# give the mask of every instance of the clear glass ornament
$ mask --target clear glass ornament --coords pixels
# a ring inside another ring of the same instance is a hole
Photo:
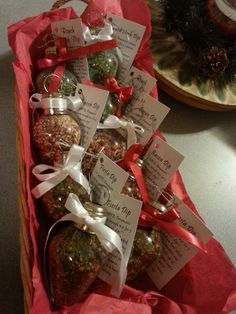
[[[48,102],[52,101],[54,105],[50,108],[46,108],[42,105],[44,107],[43,112],[36,121],[32,129],[32,139],[37,152],[39,158],[41,162],[48,164],[58,163],[62,164],[63,160],[63,155],[70,150],[71,146],[75,144],[79,145],[80,141],[81,134],[81,130],[79,125],[77,121],[73,118],[67,109],[67,101],[62,94],[58,93],[54,93],[48,94],[41,100]],[[61,104],[58,107],[57,102]]]
[[[70,224],[58,230],[49,243],[48,252],[48,267],[49,285],[52,302],[55,307],[58,308],[71,305],[79,301],[83,295],[96,278],[101,268],[105,262],[109,254],[103,247],[95,234],[90,231],[88,225],[75,225],[71,223]],[[103,208],[87,201],[84,205],[85,208],[95,220],[102,220],[105,216]]]

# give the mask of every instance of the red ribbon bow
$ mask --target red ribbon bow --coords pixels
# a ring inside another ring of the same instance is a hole
[[[73,59],[92,53],[106,50],[115,48],[117,47],[117,43],[114,39],[96,43],[68,51],[67,47],[66,40],[65,38],[58,38],[56,41],[57,55],[51,55],[53,54],[48,55],[43,59],[39,59],[38,62],[38,67],[41,69],[55,66],[61,63],[63,63],[71,59]]]
[[[156,208],[150,205],[149,198],[141,167],[137,165],[136,161],[142,154],[144,149],[141,144],[133,144],[127,151],[125,156],[123,160],[117,163],[119,166],[125,170],[131,170],[134,175],[143,201],[143,205],[139,219],[139,225],[145,227],[157,227],[164,231],[173,235],[187,242],[192,244],[202,250],[206,252],[205,246],[198,238],[188,231],[180,226],[174,223],[175,220],[180,218],[180,216],[176,209],[177,209],[175,205],[170,209],[161,214]]]
[[[60,85],[61,78],[65,70],[65,62],[71,59],[74,59],[80,56],[83,56],[91,53],[105,50],[110,49],[117,47],[117,42],[114,40],[110,40],[93,44],[83,47],[68,51],[66,38],[57,38],[55,42],[57,54],[46,54],[44,59],[39,59],[37,63],[39,68],[42,69],[50,67],[57,66],[56,67],[53,73],[54,74],[50,82],[48,89],[49,92],[53,92],[57,91]]]
[[[143,148],[141,144],[134,144],[129,147],[129,148],[126,153],[123,160],[117,163],[119,166],[125,170],[131,170],[131,171],[135,177],[141,196],[144,203],[147,204],[149,203],[149,196],[146,187],[141,167],[137,165],[136,161],[140,156],[143,150]]]
[[[128,87],[123,86],[119,86],[118,82],[117,81],[114,77],[110,78],[108,77],[104,79],[104,85],[97,84],[87,80],[83,81],[83,84],[88,84],[86,85],[92,86],[109,91],[111,93],[115,93],[120,102],[122,102],[116,104],[116,110],[115,115],[119,118],[120,118],[122,114],[121,111],[121,103],[124,104],[127,104],[131,98],[133,94],[133,87],[128,86]]]
[[[105,78],[104,81],[104,87],[112,93],[116,93],[117,96],[120,101],[126,104],[128,103],[130,99],[133,94],[133,87],[129,86],[130,87],[120,86],[114,76],[111,78]]]
[[[119,101],[117,104],[116,109],[115,115],[119,118],[120,118],[122,114],[121,105],[123,104],[127,104],[131,98],[133,94],[133,87],[128,87],[120,86],[114,76],[111,78],[105,78],[104,81],[104,85],[107,90],[112,93],[114,93],[116,94]]]
[[[166,232],[171,234],[176,237],[181,239],[186,242],[191,244],[206,252],[206,249],[203,243],[194,235],[185,229],[178,225],[173,222],[181,217],[177,211],[177,206],[174,206],[170,209],[162,213],[158,212],[157,209],[149,204],[144,204],[139,218],[139,225],[145,227],[157,227]]]

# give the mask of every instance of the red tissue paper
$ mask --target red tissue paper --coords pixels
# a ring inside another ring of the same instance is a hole
[[[22,135],[23,146],[21,148],[24,157],[21,163],[25,170],[25,190],[27,203],[24,214],[26,226],[29,233],[29,240],[31,244],[31,251],[24,257],[29,260],[31,267],[32,300],[29,314],[42,314],[56,313],[60,314],[87,313],[110,313],[114,314],[119,313],[151,313],[176,314],[180,313],[191,314],[195,313],[208,314],[228,313],[236,308],[236,273],[235,268],[221,246],[216,240],[212,239],[207,243],[208,253],[200,252],[159,292],[146,274],[140,277],[132,288],[126,285],[119,300],[108,295],[109,287],[100,281],[96,282],[84,297],[81,302],[71,307],[58,311],[52,311],[46,294],[40,257],[43,245],[40,232],[40,226],[36,217],[34,204],[31,193],[31,172],[34,162],[31,150],[29,108],[28,103],[36,61],[40,56],[40,52],[36,49],[39,38],[47,33],[53,21],[76,18],[75,12],[70,8],[65,8],[43,13],[35,17],[31,17],[9,26],[8,31],[9,43],[16,57],[13,65],[16,81],[16,104],[20,117],[20,131]],[[143,71],[154,76],[150,46],[150,36],[151,32],[150,13],[144,0],[129,1],[125,0],[92,0],[83,14],[84,18],[89,11],[98,10],[105,13],[109,12],[127,18],[147,27],[140,47],[135,59],[134,65]],[[179,173],[177,172],[169,185],[175,194],[182,200],[197,214],[196,210],[187,193]],[[153,96],[157,96],[156,88],[153,92]]]

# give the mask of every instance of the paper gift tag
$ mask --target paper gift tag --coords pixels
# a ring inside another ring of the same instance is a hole
[[[81,137],[81,143],[80,145],[84,147],[86,151],[95,133],[96,129],[101,117],[109,94],[107,91],[90,86],[82,84],[78,84],[76,90],[76,94],[82,99],[83,103],[82,107],[76,111],[77,118],[78,118],[81,129],[82,136]]]
[[[103,153],[100,153],[99,157],[90,179],[90,183],[93,191],[93,201],[103,206],[107,212],[107,218],[106,225],[108,226],[118,233],[122,241],[123,250],[125,262],[127,265],[131,251],[139,217],[141,211],[142,203],[141,201],[134,199],[120,193],[129,176],[130,175],[116,164]],[[104,267],[103,267],[99,276],[101,279],[110,284],[117,278],[120,259],[119,252],[115,252],[110,255]]]
[[[119,76],[119,80],[123,81],[133,62],[139,47],[146,28],[146,27],[142,25],[121,17],[108,13],[107,16],[108,21],[112,24],[113,28],[113,38],[115,38],[123,56],[123,60],[120,71]]]
[[[110,195],[109,199],[103,206],[107,212],[107,218],[106,225],[113,229],[121,238],[124,257],[126,266],[128,263],[129,259],[132,248],[137,226],[140,213],[141,212],[142,202],[133,198],[128,197],[128,196],[112,192]],[[119,252],[115,251],[110,254],[107,261],[100,272],[99,277],[100,278],[109,284],[111,284],[117,279],[119,267],[120,259]]]
[[[81,18],[74,19],[61,21],[52,22],[51,26],[52,34],[58,37],[62,37],[67,39],[67,43],[68,49],[74,49],[85,46],[82,27]],[[84,80],[89,80],[90,78],[89,73],[89,69],[87,59],[85,56],[82,56],[72,60],[68,61],[69,67],[74,74],[81,83]]]
[[[109,198],[110,193],[115,192],[119,194],[126,182],[129,176],[129,174],[120,167],[109,158],[103,153],[101,153],[95,166],[90,179],[90,183],[92,187],[93,191],[93,200],[101,205],[106,203]]]
[[[164,141],[157,137],[156,137],[145,155],[143,159],[144,161],[144,167],[143,171],[144,175],[144,179],[147,185],[147,187],[151,199],[156,199],[157,195],[157,191],[159,191],[165,188],[176,171],[184,158],[182,155]],[[154,188],[157,187],[157,189]]]
[[[124,79],[124,85],[127,86],[132,86],[134,90],[134,96],[135,98],[139,95],[143,93],[149,94],[152,90],[156,83],[156,79],[150,75],[147,74],[137,68],[133,66],[132,66],[127,74]]]
[[[165,232],[162,232],[162,252],[160,258],[153,263],[147,270],[148,274],[155,284],[159,290],[166,285],[192,258],[199,250],[198,248],[184,241]],[[181,200],[177,200],[178,206],[177,210],[180,215],[180,219],[176,220],[175,224],[179,225],[193,234],[203,243],[205,244],[212,236],[213,234],[199,218],[193,213],[191,209],[186,206]]]
[[[143,145],[147,144],[155,129],[157,129],[168,113],[170,109],[166,106],[154,98],[148,95],[149,94],[142,93],[139,97],[133,100],[127,107],[125,112],[125,116],[131,119],[135,123],[143,127],[145,132],[142,134],[137,134],[137,138],[139,143]]]

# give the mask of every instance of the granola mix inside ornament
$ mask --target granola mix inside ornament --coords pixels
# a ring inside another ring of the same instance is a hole
[[[127,195],[136,199],[141,200],[141,196],[139,188],[138,188],[136,180],[133,174],[129,171],[128,171],[130,175],[123,188],[121,192],[123,194]]]
[[[148,266],[158,258],[161,254],[161,235],[159,230],[154,228],[143,228],[139,226],[136,232],[130,257],[127,268],[127,281],[131,281],[135,279],[139,274],[145,271]]]
[[[122,54],[119,48],[112,49],[93,53],[87,56],[88,61],[90,78],[92,82],[103,85],[106,77],[110,78],[118,76],[120,68],[122,61]],[[102,16],[98,11],[98,15],[100,14],[99,21],[95,23],[90,21],[88,23],[90,27],[84,32],[85,38],[86,43],[93,43],[101,41],[108,40],[112,39],[113,30],[111,24],[104,21]]]
[[[38,118],[33,127],[32,132],[32,139],[39,157],[40,161],[49,164],[58,163],[63,164],[63,154],[69,151],[72,145],[80,143],[81,131],[80,127],[76,120],[69,114],[68,109],[68,101],[62,94],[58,93],[51,93],[44,96],[41,101],[41,106],[43,109],[43,114]]]
[[[160,231],[157,229],[152,227],[148,228],[146,227],[138,226],[135,236],[133,246],[127,268],[127,281],[131,281],[135,279],[140,273],[144,272],[146,268],[160,256],[161,252],[161,238]],[[122,193],[129,196],[137,199],[142,200],[141,194],[135,178],[129,170],[130,175],[125,185],[122,190]],[[163,211],[163,206],[158,202],[151,204],[158,210],[162,209]],[[141,168],[143,168],[143,161],[139,157],[136,161],[136,164]]]
[[[70,224],[60,229],[50,241],[48,249],[48,269],[50,292],[53,305],[57,308],[74,304],[79,301],[85,292],[96,278],[100,270],[107,258],[109,254],[102,245],[95,234],[89,230],[88,225],[77,225],[70,223]],[[89,213],[92,218],[100,221],[105,218],[105,213],[103,208],[95,204],[89,202],[85,202],[84,207]]]
[[[156,260],[161,256],[162,252],[162,238],[160,229],[156,226],[144,227],[141,223],[138,227],[135,236],[133,246],[130,257],[127,267],[127,281],[131,281],[135,279],[138,275],[142,273]],[[153,188],[157,194],[156,195],[155,200],[151,201],[150,205],[159,213],[163,213],[175,207],[176,203],[175,196],[172,191],[168,189],[161,191],[157,186],[153,186]]]
[[[112,129],[106,128],[108,129],[97,129],[92,141],[89,146],[87,151],[87,155],[84,156],[82,163],[82,170],[85,176],[89,178],[96,164],[99,153],[102,152],[108,156],[111,160],[116,161],[123,159],[126,151],[127,145],[127,137],[126,130],[120,129],[122,128],[116,129]]]
[[[88,61],[90,78],[92,82],[103,85],[105,76],[106,77],[110,77],[108,78],[116,77],[118,73],[120,61],[118,58],[116,53],[112,50],[105,50],[107,51],[96,52],[88,56]]]
[[[40,197],[40,200],[48,221],[50,225],[54,223],[68,213],[67,209],[65,207],[65,203],[70,193],[72,193],[78,196],[82,204],[85,202],[89,201],[89,195],[85,188],[79,183],[74,180],[68,175],[63,181],[56,185],[56,186]]]

